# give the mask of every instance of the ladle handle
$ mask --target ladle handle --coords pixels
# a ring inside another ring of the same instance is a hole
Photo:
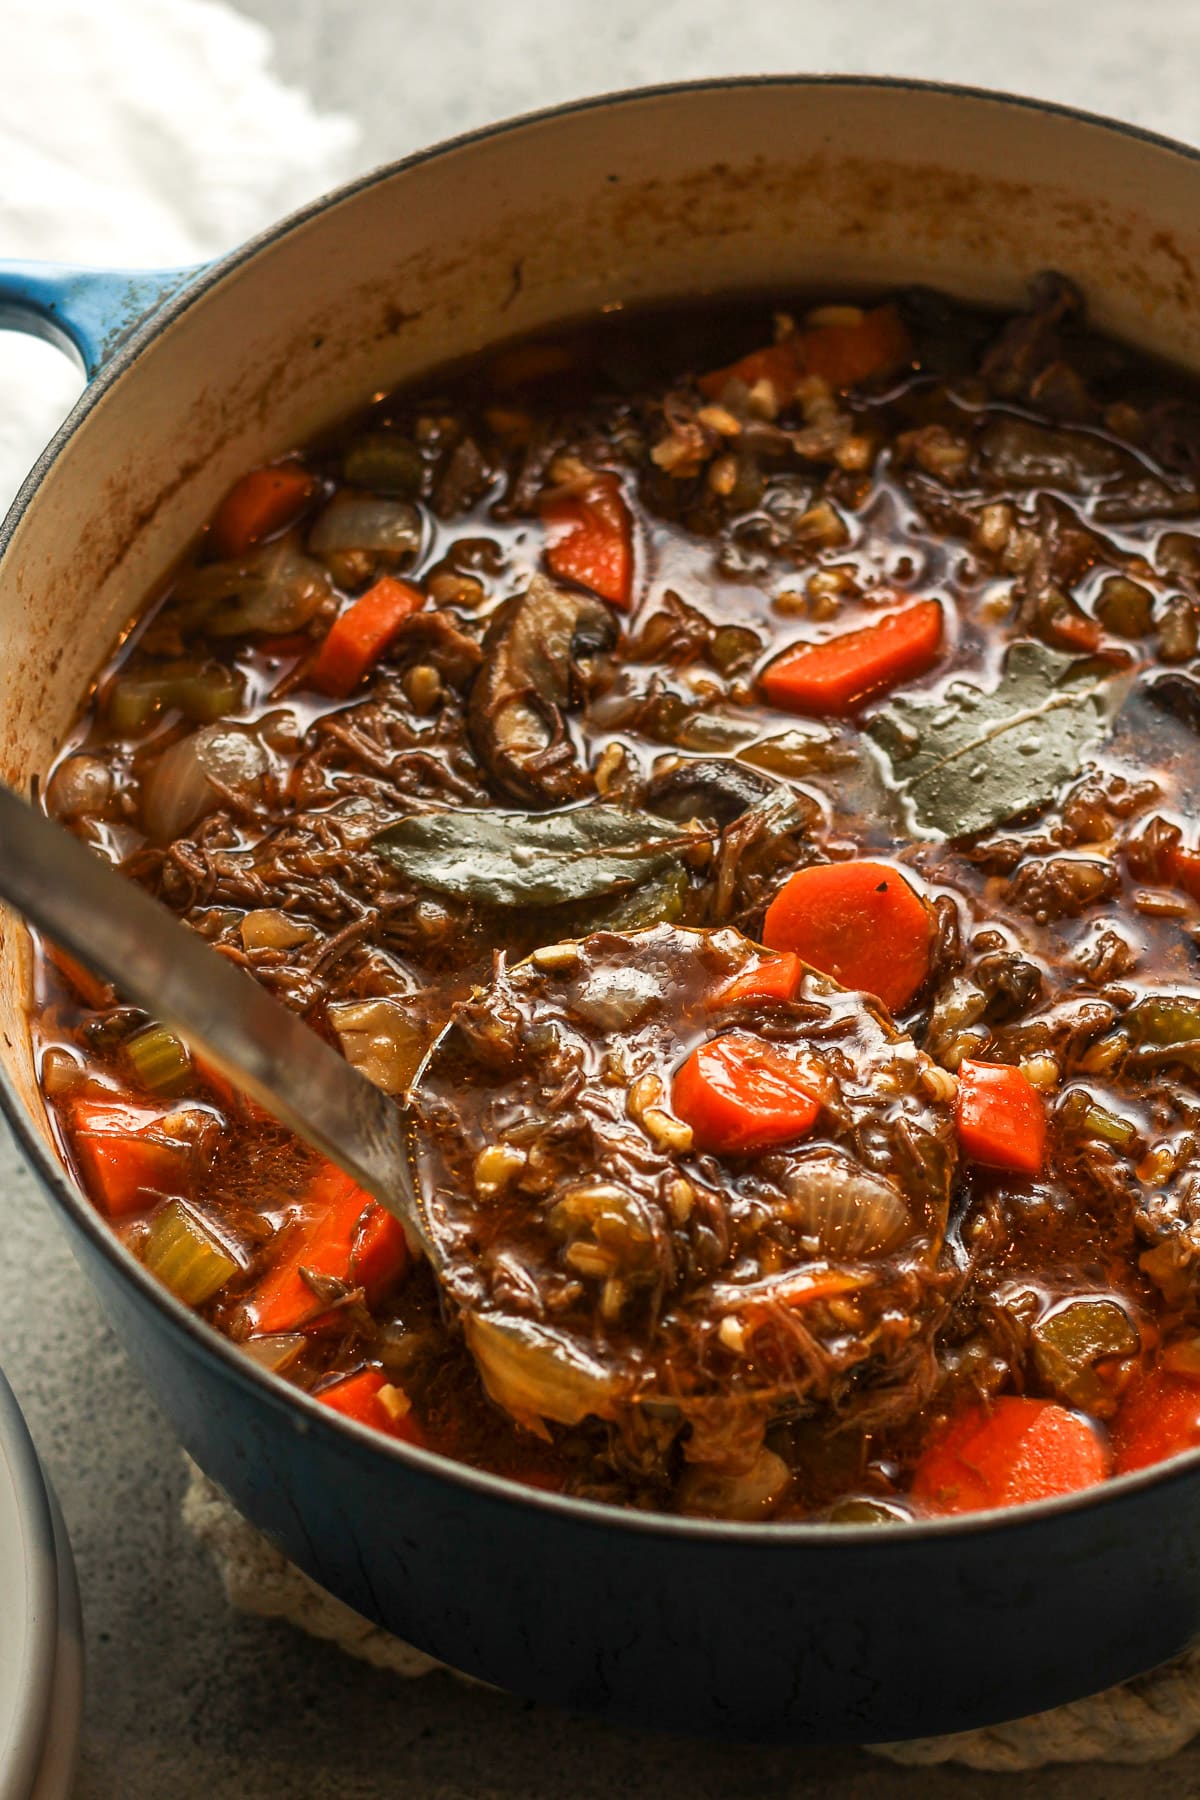
[[[117,874],[102,858],[9,789],[0,784],[0,897],[67,951],[159,1021],[177,1031],[221,1073],[342,1168],[399,1218],[413,1241],[425,1241],[414,1197],[406,1111],[370,1082],[249,975],[209,945],[141,887]]]

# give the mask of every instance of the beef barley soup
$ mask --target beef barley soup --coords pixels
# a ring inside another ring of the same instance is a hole
[[[47,944],[39,947],[33,1024],[44,1091],[69,1165],[132,1254],[250,1356],[352,1419],[530,1484],[627,1506],[741,1519],[904,1520],[1068,1493],[1200,1443],[1200,405],[1189,379],[1092,333],[1071,283],[1045,275],[1010,319],[912,290],[870,304],[722,303],[605,319],[509,346],[382,399],[325,438],[239,480],[104,670],[43,790],[47,809],[304,1017],[385,1092],[400,1096],[449,1020],[421,1105],[424,1176],[452,1255],[441,1292],[391,1216],[139,1011]]]

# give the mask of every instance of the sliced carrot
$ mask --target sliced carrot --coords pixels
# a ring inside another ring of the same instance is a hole
[[[411,1410],[404,1410],[405,1398],[401,1390],[388,1383],[383,1373],[377,1369],[365,1369],[319,1391],[315,1397],[322,1403],[341,1414],[395,1438],[420,1445],[426,1440]]]
[[[1094,1429],[1082,1417],[1050,1401],[1005,1395],[988,1407],[971,1407],[948,1426],[926,1449],[913,1476],[912,1495],[937,1512],[954,1513],[1016,1505],[1084,1489],[1103,1481],[1109,1473],[1109,1455]]]
[[[1047,1131],[1044,1100],[1024,1074],[1017,1067],[964,1059],[959,1066],[956,1105],[956,1122],[960,1147],[969,1159],[986,1166],[1010,1170],[1027,1175],[1039,1175],[1044,1162]]]
[[[743,1154],[799,1139],[811,1130],[820,1113],[820,1104],[807,1090],[811,1081],[784,1050],[761,1039],[733,1031],[705,1043],[692,1052],[674,1076],[671,1107],[677,1116],[692,1128],[698,1148],[718,1153]]]
[[[762,933],[764,943],[777,950],[793,952],[813,968],[845,985],[877,996],[893,1011],[901,1011],[913,998],[928,977],[934,930],[932,911],[895,868],[870,860],[811,866],[792,875],[767,910]]]
[[[407,618],[424,606],[424,594],[414,586],[390,576],[383,576],[338,616],[330,628],[309,674],[313,686],[334,697],[346,698],[355,690],[373,663],[381,656]]]
[[[93,974],[87,968],[59,946],[47,945],[49,958],[62,976],[86,1006],[94,1010],[104,1010],[114,1004],[116,996],[114,987]]]
[[[148,1209],[164,1196],[186,1197],[192,1189],[196,1151],[194,1143],[173,1139],[160,1123],[163,1115],[154,1109],[115,1099],[80,1097],[71,1105],[69,1119],[72,1145],[88,1193],[109,1217],[119,1218]]]
[[[833,389],[850,387],[911,360],[912,348],[910,337],[894,305],[885,305],[865,312],[859,322],[811,327],[699,378],[698,387],[707,398],[718,399],[732,379],[751,387],[761,380],[770,381],[780,402],[787,402],[802,374],[820,375]]]
[[[1200,901],[1200,852],[1176,844],[1166,852],[1165,871],[1169,882],[1180,889],[1194,899]]]
[[[731,380],[741,381],[749,388],[766,379],[775,390],[778,403],[784,404],[791,396],[801,371],[800,338],[796,335],[783,339],[777,344],[752,352],[734,363],[700,377],[697,385],[707,398],[718,400]]]
[[[801,337],[801,358],[804,372],[821,376],[833,388],[851,387],[911,360],[913,344],[895,306],[885,305],[865,312],[858,324],[833,324],[807,329]]]
[[[802,975],[801,960],[789,951],[757,961],[736,975],[713,995],[710,1005],[715,1007],[760,1001],[790,1001],[794,996]]]
[[[213,544],[220,555],[228,557],[240,555],[291,524],[302,512],[316,486],[313,476],[297,462],[285,462],[252,470],[238,481],[221,502],[213,516],[210,527]]]
[[[363,1289],[372,1301],[407,1269],[408,1248],[399,1222],[342,1172],[329,1163],[315,1176],[303,1203],[303,1229],[281,1262],[269,1272],[246,1307],[256,1333],[272,1333],[323,1323],[329,1311],[305,1280],[302,1270]]]
[[[1158,1368],[1134,1380],[1124,1396],[1111,1429],[1115,1473],[1121,1474],[1149,1466],[1200,1444],[1200,1380]]]
[[[796,645],[768,665],[761,677],[762,690],[773,705],[810,716],[841,717],[851,713],[872,697],[927,672],[937,660],[943,636],[944,616],[940,602],[928,600],[888,613],[874,623],[827,640]]]
[[[546,560],[553,575],[576,582],[620,608],[630,607],[633,578],[633,522],[616,474],[599,473],[546,492],[539,507],[547,533]]]

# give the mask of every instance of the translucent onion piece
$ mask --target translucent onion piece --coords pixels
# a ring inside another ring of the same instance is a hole
[[[739,1473],[730,1473],[702,1465],[688,1465],[680,1479],[676,1499],[678,1509],[687,1514],[743,1521],[766,1518],[783,1496],[790,1480],[790,1472],[783,1458],[763,1447],[749,1469]]]
[[[262,908],[247,913],[240,923],[240,934],[246,951],[262,949],[285,951],[311,940],[315,934],[313,928],[274,908]]]
[[[543,1419],[573,1426],[588,1416],[612,1418],[619,1395],[615,1375],[590,1359],[572,1340],[532,1321],[468,1314],[464,1321],[465,1336],[491,1398],[519,1423],[544,1435]]]
[[[406,501],[372,495],[343,492],[335,497],[317,518],[309,537],[309,549],[319,556],[346,551],[365,551],[391,559],[407,559],[416,555],[421,543],[421,523],[417,509]]]
[[[399,1094],[406,1090],[427,1048],[428,1033],[411,1018],[403,1006],[395,1000],[381,998],[359,1002],[334,1002],[328,1006],[327,1015],[347,1060],[386,1093]]]
[[[307,1346],[308,1340],[303,1332],[285,1332],[254,1336],[242,1341],[238,1346],[249,1359],[272,1372],[282,1373],[294,1364]]]
[[[269,765],[269,756],[259,740],[244,728],[214,725],[203,727],[175,743],[162,755],[143,787],[143,825],[150,839],[165,844],[182,836],[221,800],[210,775],[223,786],[251,795],[261,781]]]
[[[239,1264],[181,1201],[173,1200],[153,1219],[143,1252],[143,1259],[147,1267],[185,1304],[196,1307],[213,1296],[238,1270]]]
[[[170,602],[170,613],[184,630],[219,636],[237,636],[255,633],[285,635],[301,629],[331,595],[327,575],[319,563],[304,555],[291,539],[272,543],[236,562],[208,564],[183,572]]]
[[[817,1240],[822,1252],[831,1257],[858,1257],[891,1249],[910,1228],[910,1211],[898,1190],[887,1180],[865,1169],[838,1151],[797,1159],[787,1173],[786,1186],[791,1203],[791,1218],[804,1234]]]

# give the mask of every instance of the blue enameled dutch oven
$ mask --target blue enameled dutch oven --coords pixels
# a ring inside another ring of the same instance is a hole
[[[45,334],[76,350],[92,381],[25,485],[0,536],[0,774],[23,787],[50,761],[92,677],[138,604],[239,472],[296,444],[368,395],[448,357],[603,306],[731,290],[849,289],[916,281],[1012,306],[1032,271],[1056,266],[1082,282],[1098,326],[1200,368],[1200,158],[1181,145],[1057,107],[919,83],[799,78],[719,82],[604,98],[506,124],[411,158],[335,193],[207,269],[157,276],[11,268],[0,271],[0,323]],[[37,1092],[25,1022],[27,959],[23,929],[6,919],[0,945],[0,1047],[6,1111],[116,1329],[187,1450],[291,1559],[359,1611],[461,1669],[518,1691],[680,1731],[863,1741],[965,1728],[1062,1702],[1171,1657],[1200,1632],[1200,1454],[1074,1497],[1007,1512],[896,1527],[727,1524],[634,1514],[535,1492],[368,1433],[261,1371],[191,1315],[123,1252],[60,1166]]]

